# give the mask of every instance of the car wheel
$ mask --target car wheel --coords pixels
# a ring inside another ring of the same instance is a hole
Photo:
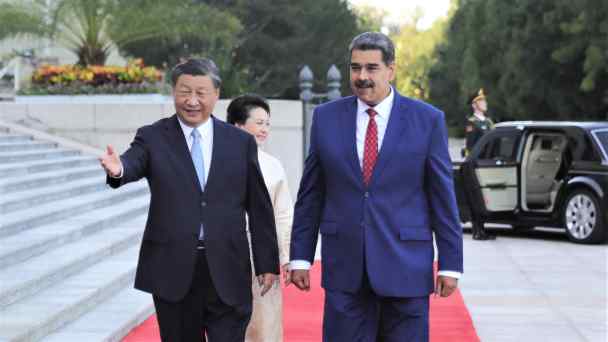
[[[565,227],[569,239],[574,242],[590,244],[604,242],[606,231],[606,225],[603,212],[599,201],[594,193],[584,189],[578,189],[570,193],[565,202],[562,213]]]

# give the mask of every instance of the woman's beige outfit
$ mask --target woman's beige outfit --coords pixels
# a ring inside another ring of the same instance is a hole
[[[289,262],[289,248],[293,215],[293,205],[287,182],[287,178],[283,167],[278,159],[259,149],[258,157],[261,170],[273,205],[276,224],[280,263],[282,267]],[[282,308],[282,297],[281,288],[278,282],[261,298],[260,293],[261,289],[254,275],[253,288],[253,310],[251,318],[246,334],[246,342],[283,342]]]

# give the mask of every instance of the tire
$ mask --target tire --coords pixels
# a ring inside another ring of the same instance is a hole
[[[596,244],[605,241],[607,228],[606,223],[605,214],[596,195],[590,191],[585,189],[574,189],[568,196],[562,207],[562,214],[563,222],[568,238],[575,243],[590,244]]]

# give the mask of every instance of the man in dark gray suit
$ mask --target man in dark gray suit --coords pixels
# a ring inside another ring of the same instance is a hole
[[[249,248],[245,227],[247,213],[251,235],[254,265],[264,294],[276,280],[279,268],[276,232],[272,207],[257,161],[257,145],[250,134],[217,120],[211,114],[218,99],[221,80],[214,62],[207,59],[191,59],[176,66],[172,72],[173,92],[176,114],[139,129],[129,149],[119,157],[109,145],[100,161],[108,176],[107,183],[114,188],[145,177],[149,184],[151,192],[150,210],[143,238],[135,283],[136,288],[153,294],[162,341],[204,341],[206,335],[210,342],[243,341],[246,327],[250,318],[252,302]]]

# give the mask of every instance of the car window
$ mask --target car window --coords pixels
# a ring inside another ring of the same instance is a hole
[[[595,134],[604,153],[606,158],[608,159],[608,131],[596,131]]]
[[[600,159],[599,155],[597,154],[589,137],[585,135],[585,139],[584,150],[583,148],[582,153],[581,160],[584,161],[599,161]]]
[[[599,161],[599,155],[597,154],[589,137],[586,132],[580,131],[581,132],[575,131],[577,132],[571,132],[568,141],[568,147],[572,155],[573,161]]]
[[[519,135],[514,133],[512,134],[508,134],[496,136],[495,138],[490,140],[483,146],[479,155],[479,159],[486,159],[508,161],[516,161],[517,144]]]

